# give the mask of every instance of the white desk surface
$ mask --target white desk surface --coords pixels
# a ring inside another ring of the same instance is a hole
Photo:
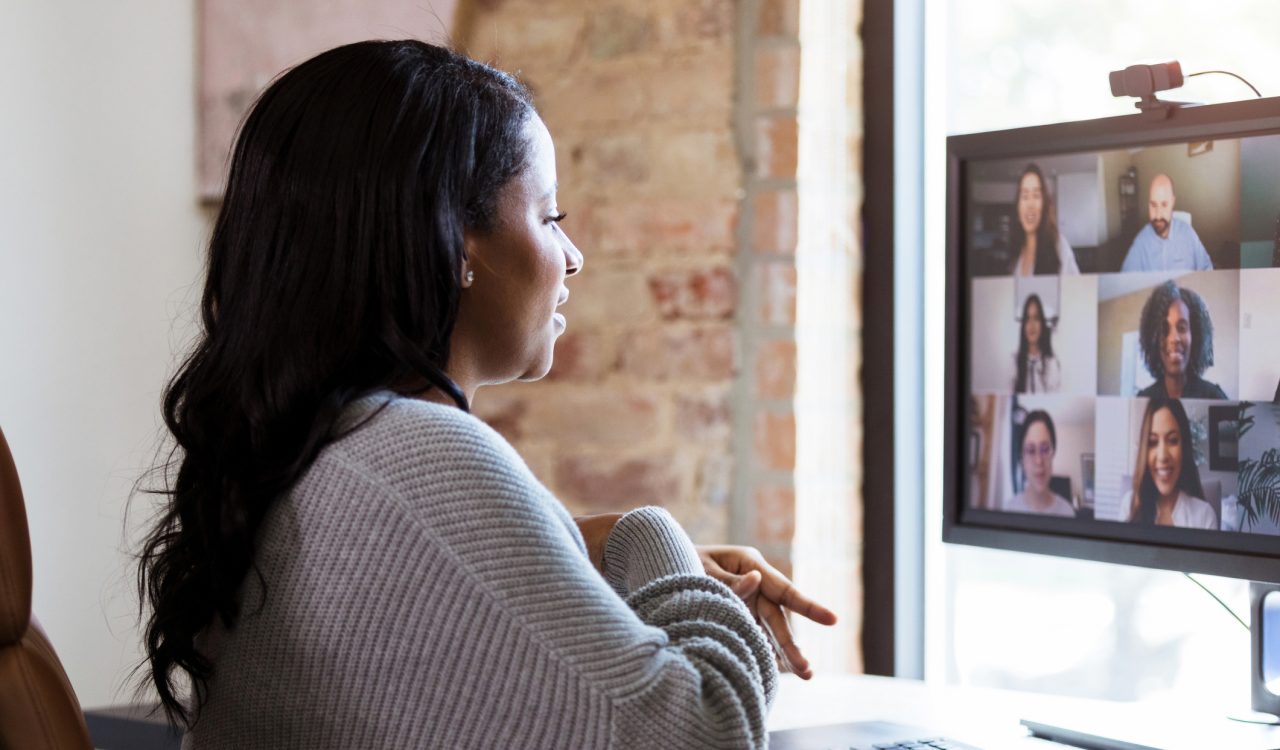
[[[809,683],[785,674],[768,723],[770,731],[872,719],[911,725],[988,750],[1061,750],[1064,746],[1030,737],[1019,721],[1024,718],[1090,732],[1164,750],[1273,750],[1280,748],[1280,728],[1240,723],[1184,705],[1105,702],[990,689],[936,686],[913,680],[853,675],[817,675]]]

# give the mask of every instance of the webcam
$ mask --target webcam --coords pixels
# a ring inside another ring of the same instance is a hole
[[[1183,85],[1184,79],[1180,63],[1175,61],[1165,63],[1132,65],[1120,71],[1112,71],[1109,76],[1112,95],[1116,97],[1133,97],[1144,98],[1153,96],[1156,92],[1178,88]]]
[[[1155,96],[1156,92],[1179,88],[1184,84],[1184,78],[1180,64],[1177,60],[1164,63],[1132,65],[1122,70],[1110,72],[1109,77],[1112,95],[1116,97],[1136,97],[1140,100],[1134,104],[1144,115],[1149,115],[1161,119],[1168,117],[1176,109],[1188,105],[1188,103],[1162,100]]]

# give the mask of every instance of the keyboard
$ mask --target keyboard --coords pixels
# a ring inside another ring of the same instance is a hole
[[[979,750],[973,746],[943,738],[930,738],[926,739],[911,740],[884,744],[885,743],[871,745],[871,750]]]
[[[965,743],[940,737],[924,729],[885,722],[872,721],[796,729],[773,732],[770,736],[770,750],[981,750],[977,747]]]

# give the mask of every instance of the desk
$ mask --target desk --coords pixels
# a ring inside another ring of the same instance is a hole
[[[817,675],[810,683],[785,674],[768,723],[770,731],[853,721],[880,720],[912,725],[988,750],[1061,750],[1064,746],[1029,737],[1020,720],[1025,718],[1102,734],[1170,750],[1273,750],[1280,747],[1280,728],[1244,724],[1204,713],[1186,705],[1133,703],[1129,704],[1058,697],[1002,690],[929,685],[913,680],[865,676]]]

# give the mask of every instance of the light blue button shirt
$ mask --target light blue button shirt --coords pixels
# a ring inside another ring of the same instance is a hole
[[[1161,239],[1149,222],[1136,236],[1123,263],[1121,271],[1201,270],[1212,270],[1213,264],[1204,246],[1193,228],[1185,222],[1176,218],[1171,221],[1169,238]]]

